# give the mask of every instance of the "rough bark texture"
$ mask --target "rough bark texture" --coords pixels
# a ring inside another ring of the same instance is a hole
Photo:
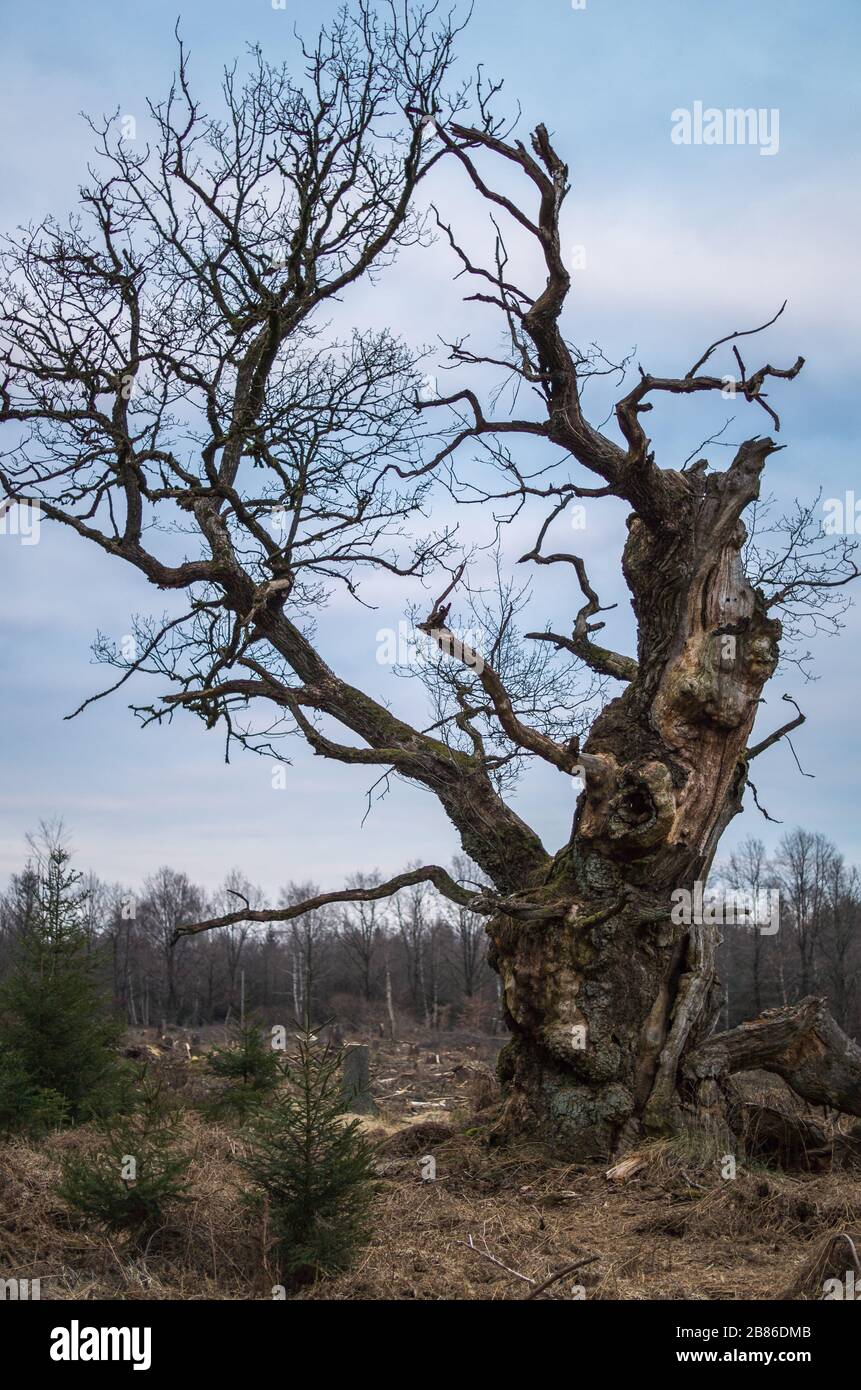
[[[685,1074],[696,1081],[749,1069],[763,1069],[780,1075],[798,1095],[813,1104],[825,1105],[852,1115],[861,1116],[861,1048],[842,1031],[827,1011],[824,998],[808,997],[796,1005],[766,1011],[761,1017],[726,1032],[714,1035],[688,1055],[685,1065]]]
[[[738,554],[745,535],[738,513],[754,493],[771,441],[754,441],[726,474],[708,480],[668,475],[675,490],[675,525],[649,528],[637,517],[630,521],[624,564],[640,629],[637,676],[598,718],[580,758],[587,772],[570,843],[533,887],[536,897],[559,905],[557,918],[526,923],[499,916],[491,923],[494,963],[503,978],[506,1010],[515,1037],[502,1060],[511,1121],[538,1122],[573,1153],[603,1157],[641,1134],[665,1132],[680,1123],[686,1102],[682,1060],[708,1033],[717,1017],[716,927],[671,922],[670,893],[705,880],[720,833],[739,806],[746,773],[745,750],[763,685],[775,668],[780,625],[766,616],[762,599],[745,579]],[[721,1107],[718,1087],[702,1076],[687,1097],[700,1111]]]

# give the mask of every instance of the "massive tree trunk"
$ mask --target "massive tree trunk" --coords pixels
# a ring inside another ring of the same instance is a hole
[[[638,669],[624,693],[602,712],[578,758],[585,775],[570,842],[530,890],[550,913],[529,923],[500,914],[491,922],[492,963],[502,976],[506,1013],[514,1036],[501,1061],[509,1123],[538,1126],[575,1156],[605,1156],[642,1136],[670,1132],[691,1117],[722,1119],[720,1069],[692,1074],[685,1061],[714,1027],[721,1002],[714,961],[719,928],[699,920],[673,921],[671,893],[703,885],[722,829],[740,808],[748,740],[762,689],[777,664],[780,628],[744,575],[739,552],[746,536],[739,515],[772,444],[755,440],[739,468],[702,481],[680,476],[676,526],[653,528],[632,517],[623,563],[640,629]]]

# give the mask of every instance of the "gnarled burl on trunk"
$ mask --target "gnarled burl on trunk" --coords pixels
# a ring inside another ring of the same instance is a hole
[[[758,492],[761,469],[774,446],[769,439],[748,443],[725,474],[664,474],[663,485],[672,495],[672,507],[659,529],[632,516],[623,564],[639,625],[638,665],[623,694],[602,711],[576,760],[585,775],[570,842],[539,877],[534,889],[555,915],[522,924],[500,913],[490,924],[495,965],[502,975],[506,1008],[514,1034],[503,1068],[523,1120],[535,1115],[577,1153],[604,1156],[635,1135],[664,1133],[720,1102],[717,1087],[685,1083],[682,1061],[712,1029],[721,1002],[715,970],[716,927],[694,922],[674,924],[669,906],[672,891],[705,882],[721,832],[741,806],[748,741],[762,689],[777,665],[780,623],[767,615],[764,598],[746,579],[740,553],[746,536],[740,513]]]

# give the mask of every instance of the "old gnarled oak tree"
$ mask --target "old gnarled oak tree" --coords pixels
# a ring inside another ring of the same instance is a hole
[[[524,143],[493,112],[499,88],[451,81],[457,31],[427,8],[358,4],[304,52],[298,77],[254,54],[247,81],[225,75],[223,118],[211,121],[194,101],[184,49],[169,99],[151,109],[154,140],[143,150],[116,136],[111,121],[93,126],[100,154],[77,216],[64,226],[50,219],[6,240],[0,289],[0,416],[7,440],[0,473],[5,497],[67,527],[186,602],[162,621],[140,620],[132,656],[101,647],[126,680],[140,670],[165,679],[163,698],[139,711],[148,722],[190,712],[258,752],[284,733],[302,737],[317,755],[418,782],[438,797],[483,878],[471,884],[429,864],[375,887],[334,892],[282,910],[238,911],[183,930],[204,932],[235,920],[284,921],[322,903],[385,896],[421,879],[485,917],[513,1038],[502,1055],[506,1124],[542,1131],[577,1156],[605,1156],[644,1136],[724,1116],[728,1075],[751,1064],[774,1069],[804,1096],[861,1115],[861,1052],[812,1000],[717,1037],[716,927],[671,920],[671,893],[706,879],[721,833],[743,804],[751,760],[799,722],[800,715],[751,748],[751,731],[763,690],[777,667],[783,615],[807,608],[822,620],[856,569],[848,542],[820,543],[810,507],[759,567],[746,525],[776,445],[770,436],[747,437],[727,466],[656,458],[643,419],[659,399],[722,392],[731,366],[737,406],[780,429],[769,390],[794,381],[804,361],[747,369],[749,332],[729,333],[676,378],[635,369],[606,433],[583,413],[583,382],[613,364],[575,348],[562,330],[571,283],[559,234],[569,172],[543,125]],[[444,396],[419,390],[425,365],[388,331],[333,337],[327,323],[359,279],[381,275],[402,246],[423,246],[433,234],[511,349],[475,353],[462,338],[449,343],[450,365],[476,382]],[[311,621],[334,585],[354,593],[366,569],[441,595],[420,625],[440,652],[432,669],[437,718],[422,731],[341,677]],[[453,531],[426,521],[428,500],[442,487],[465,504],[492,499],[497,517],[543,508],[539,533],[519,572],[551,564],[571,594],[572,630],[517,634],[510,588],[481,653],[449,625],[449,608],[470,596],[470,562]],[[622,564],[637,624],[636,656],[599,645],[601,605],[579,554],[545,552],[548,529],[571,506],[620,498],[629,509]],[[584,779],[568,839],[553,853],[504,799],[514,771],[532,758]],[[488,263],[477,263],[424,190],[439,201],[453,188],[492,218]],[[490,372],[518,383],[530,407],[508,415],[488,382]],[[586,729],[575,682],[583,677],[611,694]],[[526,249],[532,288],[513,282],[506,230]],[[522,441],[547,456],[531,473],[516,454]]]

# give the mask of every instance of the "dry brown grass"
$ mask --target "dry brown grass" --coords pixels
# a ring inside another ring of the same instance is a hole
[[[82,1226],[55,1193],[63,1154],[73,1149],[84,1150],[94,1142],[94,1136],[86,1127],[54,1135],[36,1145],[18,1139],[0,1147],[0,1269],[5,1277],[40,1279],[42,1298],[200,1299],[260,1297],[261,1244],[240,1201],[242,1174],[235,1161],[242,1143],[238,1136],[190,1111],[184,1114],[178,1148],[193,1159],[189,1172],[190,1202],[172,1206],[167,1222],[140,1251],[121,1238]]]
[[[689,1154],[672,1163],[663,1144],[637,1174],[624,1183],[608,1181],[603,1167],[551,1165],[533,1148],[489,1150],[478,1138],[460,1135],[432,1148],[437,1158],[437,1180],[422,1182],[417,1158],[402,1158],[384,1183],[378,1201],[374,1238],[351,1273],[306,1292],[303,1297],[358,1299],[521,1299],[554,1272],[582,1256],[599,1255],[599,1259],[550,1291],[548,1296],[574,1298],[573,1285],[579,1283],[588,1299],[768,1299],[777,1297],[823,1231],[836,1231],[861,1217],[861,1186],[844,1174],[797,1178],[740,1171],[733,1182],[692,1167]],[[502,1270],[488,1255],[508,1266]]]
[[[771,1299],[795,1287],[795,1297],[818,1296],[809,1276],[819,1250],[839,1232],[861,1226],[861,1183],[856,1172],[790,1175],[740,1164],[735,1180],[721,1179],[718,1152],[690,1142],[648,1144],[615,1182],[602,1167],[560,1164],[534,1145],[490,1146],[474,1105],[488,1101],[486,1066],[471,1054],[404,1047],[377,1052],[376,1077],[396,1077],[377,1087],[381,1114],[364,1123],[379,1147],[379,1183],[373,1207],[373,1235],[350,1272],[301,1291],[300,1299],[375,1300],[520,1299],[561,1268],[584,1256],[598,1259],[552,1286],[543,1297],[572,1299],[579,1284],[589,1299]],[[77,1224],[54,1191],[63,1153],[95,1142],[87,1128],[58,1134],[37,1145],[18,1140],[0,1146],[0,1277],[40,1279],[43,1299],[266,1299],[277,1279],[265,1260],[266,1233],[242,1204],[242,1130],[204,1120],[190,1108],[182,1117],[180,1148],[193,1159],[188,1177],[193,1200],[172,1209],[166,1224],[142,1251]],[[422,1180],[422,1160],[429,1154],[436,1160],[436,1179]],[[177,1090],[187,1095],[190,1088],[177,1076]]]

